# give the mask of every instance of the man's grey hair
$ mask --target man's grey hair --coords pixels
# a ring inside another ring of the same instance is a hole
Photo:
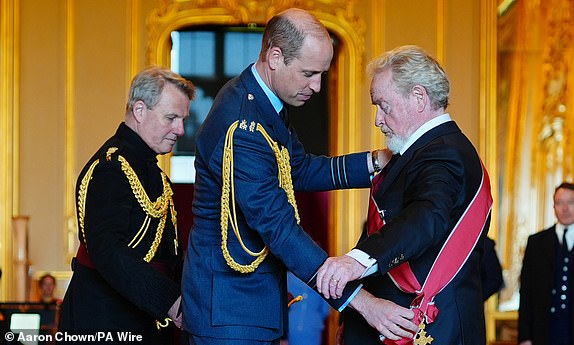
[[[384,69],[389,68],[392,72],[392,78],[401,94],[405,96],[410,92],[415,85],[419,85],[425,88],[430,99],[432,108],[436,110],[441,108],[446,109],[448,105],[450,90],[450,82],[445,72],[438,62],[421,48],[413,45],[409,45],[399,47],[385,53],[368,64],[367,71],[371,77],[379,73]]]
[[[133,78],[129,92],[128,100],[126,106],[126,114],[132,113],[134,104],[138,101],[142,100],[149,109],[153,109],[158,103],[166,83],[172,84],[181,91],[191,100],[195,97],[195,87],[190,81],[182,77],[178,74],[166,68],[158,66],[150,66],[139,73]]]

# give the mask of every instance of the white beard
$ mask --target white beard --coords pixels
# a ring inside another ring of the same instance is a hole
[[[386,138],[387,138],[386,143],[387,146],[389,150],[390,150],[395,154],[399,153],[406,143],[407,140],[395,135],[387,135]]]

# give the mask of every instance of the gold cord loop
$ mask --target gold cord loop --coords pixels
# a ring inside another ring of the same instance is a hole
[[[260,252],[254,252],[247,248],[242,239],[239,229],[237,218],[234,183],[233,135],[238,126],[239,121],[235,121],[229,128],[226,134],[223,156],[222,169],[221,221],[220,222],[221,228],[222,242],[221,246],[224,258],[229,266],[236,271],[242,273],[250,273],[254,271],[266,257],[269,251],[267,245]],[[298,224],[300,221],[293,189],[289,153],[286,148],[279,150],[278,144],[272,139],[261,125],[257,124],[257,130],[265,137],[276,157],[278,168],[279,187],[283,188],[287,195],[289,203],[293,206]],[[230,224],[243,250],[251,256],[256,257],[250,264],[243,265],[236,262],[231,255],[227,245],[229,225]]]
[[[174,227],[176,240],[175,245],[175,251],[177,255],[177,223],[173,200],[173,193],[166,175],[161,171],[161,175],[163,187],[163,192],[154,203],[149,198],[136,173],[124,157],[118,154],[118,160],[121,164],[121,168],[128,180],[131,188],[136,199],[145,213],[146,217],[138,232],[130,242],[128,246],[134,248],[141,242],[148,230],[150,224],[151,218],[159,219],[159,221],[153,242],[150,248],[144,258],[145,262],[150,262],[153,258],[158,248],[162,238],[167,218],[168,211],[171,211],[171,220]],[[88,186],[93,174],[94,169],[100,160],[96,160],[91,165],[81,182],[78,193],[78,211],[79,227],[81,230],[83,242],[86,243],[84,224],[87,193]],[[117,151],[117,148],[111,146],[106,153],[106,160],[111,161],[111,155]]]
[[[171,318],[165,318],[163,322],[156,320],[156,326],[159,331],[161,328],[165,328],[169,326],[169,322],[172,321]]]

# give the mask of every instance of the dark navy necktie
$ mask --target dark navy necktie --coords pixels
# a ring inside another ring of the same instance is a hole
[[[569,252],[568,247],[566,240],[566,234],[568,229],[569,228],[565,227],[563,232],[562,241],[562,246],[565,252]]]
[[[285,104],[282,109],[279,113],[279,115],[281,119],[284,123],[287,128],[289,127],[289,117],[287,107]]]

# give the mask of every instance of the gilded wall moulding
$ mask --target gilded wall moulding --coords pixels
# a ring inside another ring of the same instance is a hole
[[[244,22],[252,21],[264,23],[276,13],[288,8],[295,7],[302,8],[310,11],[330,9],[333,13],[342,10],[352,15],[352,9],[357,0],[252,0],[161,0],[158,10],[159,16],[174,10],[172,9],[180,10],[188,8],[191,9],[201,9],[222,8],[234,14]]]
[[[302,8],[311,12],[332,32],[338,35],[345,44],[354,44],[358,50],[358,62],[362,62],[364,48],[365,22],[355,14],[354,8],[356,0],[261,0],[160,0],[158,7],[151,14],[147,20],[149,39],[147,58],[148,62],[158,63],[158,54],[165,57],[165,52],[158,52],[158,50],[167,49],[169,45],[165,42],[169,37],[169,33],[182,27],[197,25],[213,24],[218,25],[246,25],[250,24],[263,25],[274,15],[279,12],[292,7]]]

